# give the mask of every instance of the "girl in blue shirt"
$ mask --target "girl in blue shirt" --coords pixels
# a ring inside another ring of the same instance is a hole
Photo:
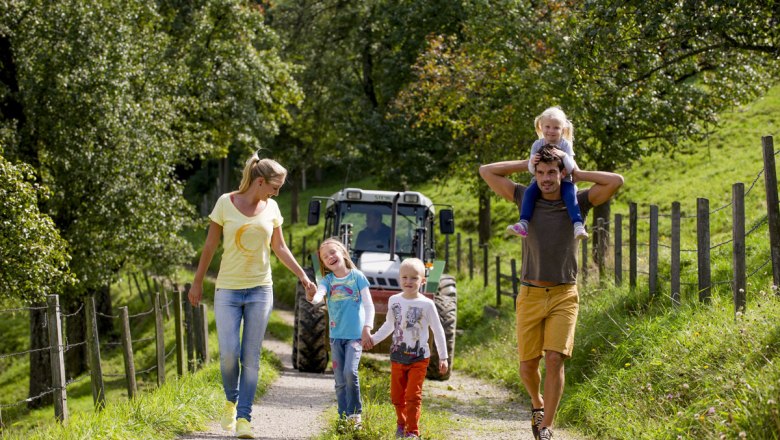
[[[316,294],[310,299],[314,304],[326,299],[329,318],[329,326],[332,362],[339,418],[345,418],[356,429],[361,429],[362,425],[361,415],[362,409],[358,372],[358,368],[364,344],[370,344],[370,331],[373,327],[374,317],[374,308],[369,289],[369,283],[364,274],[355,267],[348,254],[346,247],[336,238],[329,238],[322,242],[318,253],[321,273],[324,277],[318,286]]]

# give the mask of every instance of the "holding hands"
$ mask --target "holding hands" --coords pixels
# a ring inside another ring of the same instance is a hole
[[[313,282],[305,275],[299,279],[306,292],[306,298],[310,303],[313,299],[317,289],[317,285]]]
[[[370,330],[368,326],[364,326],[362,332],[361,341],[363,348],[369,350],[373,348],[374,344],[371,339]]]

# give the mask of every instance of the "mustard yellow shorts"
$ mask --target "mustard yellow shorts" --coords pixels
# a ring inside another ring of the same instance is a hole
[[[571,356],[574,343],[575,328],[578,314],[579,304],[578,292],[576,284],[563,284],[551,287],[533,287],[522,285],[516,304],[516,326],[518,345],[519,361],[525,361],[541,357],[544,351],[553,351],[561,353],[567,357]]]

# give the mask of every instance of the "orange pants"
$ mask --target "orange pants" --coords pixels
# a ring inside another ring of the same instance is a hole
[[[430,358],[410,364],[404,364],[396,362],[391,362],[391,400],[395,407],[397,418],[397,427],[403,427],[407,434],[411,434],[420,435],[418,425],[421,414],[422,388]]]

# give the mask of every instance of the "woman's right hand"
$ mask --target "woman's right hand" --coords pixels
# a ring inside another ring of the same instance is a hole
[[[188,298],[191,304],[196,307],[198,306],[202,298],[203,288],[201,283],[194,282],[190,288],[188,294]]]

